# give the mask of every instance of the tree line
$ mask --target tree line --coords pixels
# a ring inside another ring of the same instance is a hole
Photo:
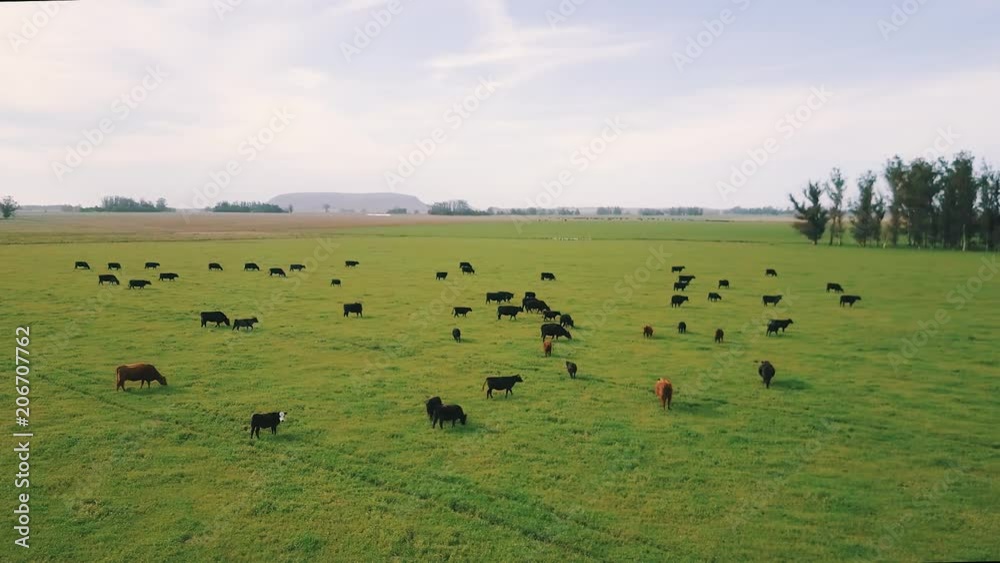
[[[292,212],[293,209],[290,205],[287,210],[277,205],[273,204],[256,201],[236,201],[232,202],[226,201],[221,201],[209,210],[215,212],[258,213],[281,213]]]
[[[796,217],[794,227],[816,245],[828,235],[829,244],[843,244],[843,236],[849,227],[851,235],[860,246],[874,245],[954,249],[980,248],[993,251],[1000,242],[1000,172],[985,163],[977,169],[975,156],[962,151],[950,160],[941,158],[936,161],[917,158],[907,162],[897,155],[887,161],[880,172],[886,190],[876,189],[880,175],[869,169],[856,178],[856,197],[845,200],[847,180],[837,167],[832,170],[827,180],[821,182],[809,181],[798,199],[793,193],[788,195]]]
[[[165,198],[159,198],[155,202],[140,198],[139,200],[122,196],[106,196],[101,199],[100,205],[89,207],[82,207],[78,210],[82,212],[172,212],[176,210],[169,207]]]

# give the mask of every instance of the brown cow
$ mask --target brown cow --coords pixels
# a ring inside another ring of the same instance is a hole
[[[660,401],[664,409],[671,409],[671,404],[673,392],[673,388],[671,383],[668,379],[660,378],[656,384],[655,388],[655,392]]]
[[[167,385],[166,378],[160,374],[154,366],[150,364],[140,363],[134,363],[116,367],[116,390],[120,389],[125,391],[125,381],[140,381],[140,389],[145,384],[151,386],[151,381],[156,381],[162,385]]]
[[[653,329],[650,325],[646,325],[643,330],[643,336],[646,338],[651,338],[653,335]]]
[[[551,356],[552,350],[552,341],[550,340],[544,340],[543,343],[543,347],[544,355],[547,357]]]

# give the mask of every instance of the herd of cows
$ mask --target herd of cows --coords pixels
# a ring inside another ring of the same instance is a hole
[[[541,314],[543,319],[540,332],[545,357],[551,356],[553,341],[561,337],[573,338],[568,328],[576,328],[571,314],[554,310],[534,292],[526,291],[519,306],[510,304],[515,296],[513,292],[486,292],[486,304],[497,303],[497,321],[504,317],[515,320],[518,314],[524,312]],[[116,370],[116,390],[125,390],[125,381],[140,381],[140,388],[154,381],[166,386],[166,379],[152,364],[136,363],[119,366]],[[434,427],[443,427],[445,422],[466,424],[467,415],[458,404],[446,404],[436,395],[425,402],[426,412]],[[243,328],[250,332],[259,321],[254,317],[231,320],[221,311],[207,311],[200,314],[201,327],[213,322],[219,327],[224,324],[235,330]],[[511,395],[515,384],[524,381],[520,375],[487,377],[483,384],[487,398],[492,398],[495,390],[504,391],[504,397]],[[279,423],[286,419],[286,411],[251,415],[251,437],[258,436],[260,428],[271,429],[274,434]],[[659,378],[653,389],[664,410],[670,410],[673,396],[673,386],[669,379]],[[837,283],[828,283],[825,291],[840,294],[840,306],[852,306],[862,298],[856,295],[845,295],[843,287]],[[671,273],[678,273],[678,280],[673,285],[674,291],[685,291],[697,276],[683,274],[684,266],[672,266]],[[767,389],[777,371],[769,360],[758,361],[758,374]],[[779,330],[783,333],[793,323],[793,319],[772,319],[767,322],[766,336],[777,335]],[[343,307],[344,317],[352,313],[363,317],[362,303],[345,303]],[[764,295],[761,300],[764,306],[777,306],[782,299],[782,295]],[[114,274],[99,274],[99,284],[119,285],[119,281]],[[670,307],[680,307],[690,299],[685,295],[673,294],[670,303]],[[465,317],[473,308],[457,305],[453,310],[453,317]],[[152,283],[148,280],[132,279],[127,288],[142,288]],[[469,261],[459,263],[462,274],[475,274],[475,270]],[[574,362],[565,361],[566,371],[575,380],[578,368]],[[159,281],[176,281],[180,276],[175,273],[159,273]],[[282,267],[269,268],[269,276],[286,277]],[[710,291],[707,298],[711,302],[722,302],[722,294]],[[714,332],[714,341],[721,344],[724,340],[724,331],[720,328]],[[643,338],[652,338],[654,331],[653,326],[645,325],[643,329]],[[539,278],[543,281],[556,281],[555,274],[544,271]],[[261,271],[257,264],[249,262],[244,265],[244,271]],[[461,329],[453,328],[452,337],[457,343],[462,341]],[[76,261],[75,269],[91,270],[87,261]],[[730,280],[720,279],[717,289],[730,289]],[[117,262],[108,262],[108,270],[120,271],[123,267]],[[161,265],[156,262],[145,262],[144,269],[158,269]],[[301,264],[290,264],[289,271],[303,271],[306,267]],[[677,327],[678,333],[685,334],[687,330],[686,322],[680,321]],[[220,264],[213,262],[207,267],[211,271],[224,271]],[[767,268],[764,274],[768,277],[777,277],[777,270]],[[435,280],[447,279],[448,272],[436,272]],[[358,266],[360,262],[347,259],[345,266],[351,268]],[[334,278],[330,285],[341,286],[341,280]]]

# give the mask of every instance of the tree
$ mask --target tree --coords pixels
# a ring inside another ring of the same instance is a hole
[[[323,208],[326,213],[330,213],[329,212],[331,205],[327,203],[322,205]]]
[[[993,251],[1000,242],[1000,171],[994,171],[985,166],[979,178],[978,183],[980,191],[980,228],[981,236],[987,250]]]
[[[289,213],[293,213],[294,209],[293,205],[291,204],[290,203],[287,207],[287,212]]]
[[[877,244],[881,226],[881,219],[876,220],[875,215],[876,200],[874,186],[877,180],[875,174],[869,170],[860,176],[857,181],[858,189],[858,199],[849,205],[849,211],[851,215],[852,233],[855,240],[862,246],[867,246],[869,241]]]
[[[956,248],[960,246],[963,251],[967,249],[970,239],[974,236],[977,229],[976,200],[980,182],[975,173],[974,157],[963,151],[955,156],[951,163],[942,163],[941,182],[942,186],[941,209],[941,232],[942,242],[945,247]]]
[[[911,162],[907,168],[902,187],[902,210],[905,221],[909,245],[928,247],[938,241],[940,230],[940,209],[937,203],[937,197],[941,189],[941,178],[940,171],[935,164],[919,157]]]
[[[831,171],[830,180],[825,185],[825,192],[831,203],[829,210],[830,223],[830,240],[829,244],[833,245],[834,239],[838,238],[838,244],[842,246],[843,238],[843,219],[844,211],[843,206],[845,186],[845,181],[839,168],[835,168]]]
[[[159,198],[158,198],[155,206],[157,210],[164,211],[168,210],[168,208],[166,199],[162,197]]]
[[[903,215],[903,187],[908,168],[898,155],[886,162],[883,174],[889,188],[888,214],[889,212],[888,239],[895,247],[898,243],[898,239],[901,232]]]
[[[4,197],[2,201],[0,201],[0,213],[5,220],[15,215],[20,206],[10,195]]]
[[[789,194],[790,201],[794,209],[797,221],[793,226],[816,245],[819,239],[823,236],[829,216],[821,201],[823,191],[820,185],[814,182],[809,182],[808,187],[803,190],[803,199],[801,203],[795,199],[794,195]]]

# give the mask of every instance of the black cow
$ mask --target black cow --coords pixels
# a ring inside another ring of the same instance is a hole
[[[445,280],[447,277],[448,273],[446,272],[436,272],[435,279],[438,280]]]
[[[777,273],[775,269],[767,268],[765,274],[768,277],[777,277]]]
[[[730,284],[729,280],[723,279],[718,281],[718,289],[725,288],[730,288]]]
[[[782,299],[782,295],[763,295],[762,298],[762,302],[765,307],[769,304],[776,306],[780,301]]]
[[[222,266],[218,263],[212,262],[213,263],[209,263],[208,267],[209,271],[223,271],[223,270]]]
[[[286,275],[283,269],[279,267],[271,267],[273,268],[269,268],[269,277],[277,275],[277,276],[282,277],[286,277]]]
[[[90,268],[89,264],[85,261],[76,261],[75,264],[74,269],[81,269],[90,270]]]
[[[578,368],[576,363],[570,361],[566,361],[566,368],[568,373],[571,378],[575,379],[577,372]]]
[[[505,376],[487,377],[483,385],[483,389],[488,386],[487,394],[487,398],[493,398],[493,390],[505,390],[505,398],[508,394],[512,394],[512,387],[518,382],[524,382],[520,375],[514,375],[512,376]]]
[[[438,395],[434,397],[432,397],[425,402],[426,410],[429,419],[433,420],[434,411],[438,408],[444,404]]]
[[[259,433],[261,428],[267,429],[271,429],[272,434],[276,434],[276,429],[278,425],[285,420],[286,413],[284,411],[262,414],[253,414],[251,420],[251,439],[255,434],[258,439],[260,438]]]
[[[769,321],[767,327],[766,336],[770,336],[772,333],[777,335],[780,325],[773,321]]]
[[[344,313],[344,317],[348,317],[350,313],[355,313],[356,316],[363,316],[362,307],[362,303],[352,303],[348,304],[344,304],[343,307]]]
[[[678,323],[678,327],[677,327],[679,335],[680,334],[685,334],[686,332],[687,327],[686,322],[682,321]]]
[[[676,291],[680,290],[681,291],[687,290],[686,289],[689,283],[679,282],[675,282],[673,285],[673,289]]]
[[[758,373],[762,379],[764,384],[769,390],[770,383],[776,372],[775,367],[767,360],[760,362],[758,369]]]
[[[461,332],[459,328],[453,328],[452,333],[453,339],[457,342],[461,342]]]
[[[544,320],[555,320],[561,313],[558,311],[548,310],[544,310],[543,313]]]
[[[559,320],[559,324],[564,327],[568,326],[571,327],[575,327],[574,321],[570,314],[561,314]]]
[[[505,302],[509,302],[513,298],[513,294],[508,292],[499,292],[486,292],[486,303],[495,302],[500,303]]]
[[[151,282],[147,280],[130,280],[128,285],[128,289],[138,288],[141,289],[148,285],[151,285]]]
[[[530,291],[526,291],[523,299],[535,299],[536,297],[536,292]]]
[[[216,322],[217,327],[224,323],[226,326],[230,326],[230,322],[227,316],[223,313],[219,311],[212,311],[208,312],[200,312],[201,323],[201,327],[206,327],[208,322]]]
[[[720,328],[715,331],[715,335],[714,340],[717,343],[722,343],[724,339],[724,331]]]
[[[511,320],[515,320],[518,313],[524,311],[524,307],[514,306],[499,306],[497,309],[497,319],[500,320],[502,316],[509,316]]]
[[[671,307],[681,307],[683,303],[689,300],[688,296],[676,295],[671,296]]]
[[[713,302],[722,300],[722,296],[719,293],[711,292],[709,293],[708,294],[708,300]]]
[[[144,269],[155,269],[159,268],[160,264],[161,263],[155,262],[146,262],[144,266]]]
[[[682,283],[688,284],[689,283],[694,279],[696,279],[696,276],[692,275],[682,275],[678,276],[678,281]]]
[[[474,274],[476,273],[474,269],[471,265],[469,266],[463,266],[462,265],[461,270],[463,274]]]
[[[447,421],[451,421],[454,428],[456,421],[461,421],[462,425],[466,425],[467,416],[459,405],[441,405],[435,409],[432,419],[432,428],[436,425],[443,429],[443,423]]]
[[[472,307],[453,307],[453,317],[462,316],[464,317],[467,316],[467,313],[472,311]]]
[[[119,285],[119,281],[115,275],[111,274],[99,274],[99,285],[103,285],[106,282],[112,285]]]
[[[682,265],[680,266],[672,266],[671,268],[671,272],[682,272],[685,268],[686,267]]]
[[[234,319],[233,324],[233,330],[236,330],[240,328],[245,328],[249,331],[254,329],[254,325],[260,321],[255,317],[244,319]]]
[[[555,281],[556,279],[555,275],[553,273],[549,272],[542,272],[541,275],[541,281]]]
[[[472,268],[472,266],[470,262],[462,261],[464,262],[460,262],[459,265],[460,268],[464,268],[469,267],[467,268]]]
[[[557,339],[561,336],[564,336],[572,340],[572,335],[561,325],[554,323],[546,323],[541,326],[541,338],[543,341],[547,337],[553,337]]]
[[[294,272],[295,271],[304,271],[305,269],[305,265],[301,264],[290,264],[290,271]]]
[[[341,286],[341,280],[337,278],[333,278],[332,280],[331,278],[331,286]]]
[[[525,311],[530,312],[542,312],[550,309],[548,305],[544,301],[535,299],[528,299],[523,304]]]
[[[251,262],[247,263],[245,263],[244,267],[244,271],[258,271],[260,270],[259,266],[255,263]]]
[[[792,319],[773,319],[769,321],[769,330],[772,323],[776,328],[780,328],[782,332],[786,332],[785,331],[789,325],[794,324]]]
[[[117,262],[108,262],[107,267],[108,265],[108,270],[121,270],[121,264]]]
[[[853,295],[844,295],[840,297],[840,306],[844,306],[846,303],[852,307],[855,302],[862,300],[861,296]]]
[[[162,281],[173,281],[179,277],[179,275],[175,273],[160,273],[159,276],[159,280]]]
[[[345,262],[345,266],[349,268],[352,268],[357,266],[361,263],[358,261],[352,260],[348,260],[346,261]]]
[[[842,293],[845,291],[839,283],[831,283],[826,283],[826,292],[830,292],[832,290],[837,293]]]

